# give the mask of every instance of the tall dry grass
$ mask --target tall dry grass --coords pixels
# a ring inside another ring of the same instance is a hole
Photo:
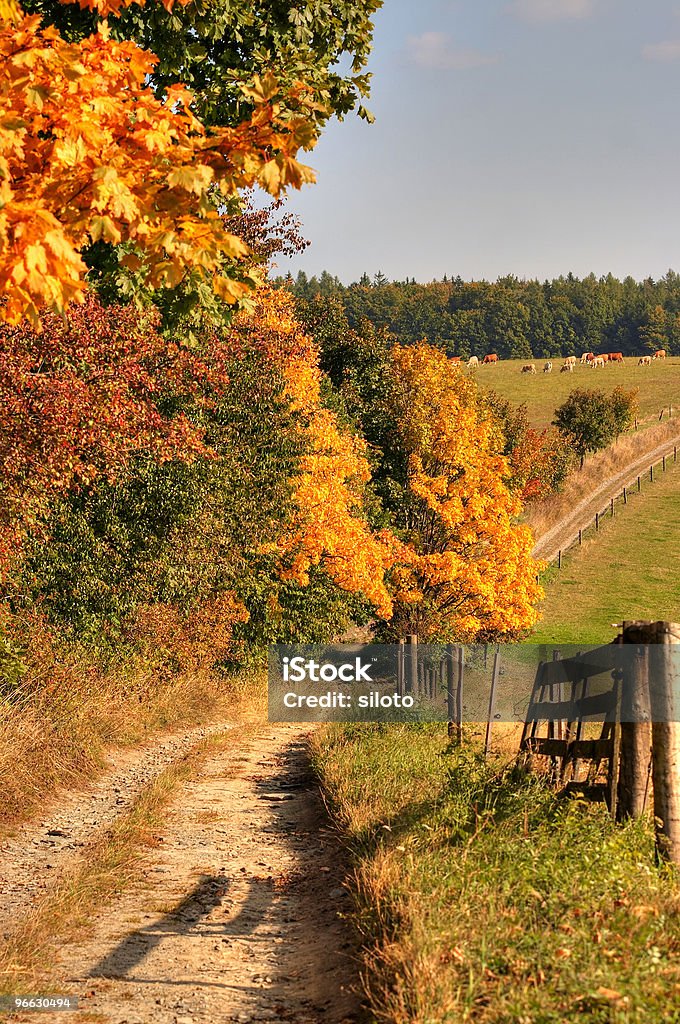
[[[28,632],[28,648],[21,653],[26,670],[17,685],[5,684],[0,692],[0,828],[7,828],[30,816],[57,788],[73,786],[89,781],[103,768],[107,746],[140,744],[157,731],[195,725],[228,714],[240,698],[243,683],[220,675],[207,666],[197,665],[170,677],[144,655],[134,653],[105,670],[83,651],[57,640],[36,617]]]
[[[571,512],[576,505],[585,500],[606,480],[624,471],[631,462],[670,440],[680,432],[680,421],[671,419],[623,436],[613,445],[588,457],[582,469],[576,469],[570,473],[561,491],[545,500],[528,506],[525,515],[525,520],[531,528],[537,540],[555,526]]]

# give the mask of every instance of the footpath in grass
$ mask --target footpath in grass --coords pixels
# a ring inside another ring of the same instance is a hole
[[[473,372],[480,387],[493,389],[505,398],[517,404],[526,403],[531,424],[537,427],[546,427],[551,423],[555,408],[564,402],[574,388],[595,388],[610,392],[619,385],[626,389],[639,388],[639,418],[657,417],[662,409],[668,410],[669,405],[680,410],[680,356],[656,361],[649,366],[637,367],[637,357],[628,357],[623,365],[613,365],[595,370],[589,367],[578,365],[573,373],[560,373],[561,358],[553,359],[553,372],[545,375],[542,371],[545,360],[535,359],[537,374],[521,374],[521,367],[528,360],[505,360],[495,365],[481,366]]]
[[[645,481],[641,494],[633,490],[627,506],[618,503],[614,519],[603,518],[599,534],[589,534],[582,547],[573,547],[563,558],[562,569],[550,568],[543,581],[547,596],[542,608],[543,617],[531,638],[535,643],[588,643],[609,642],[617,632],[611,624],[633,619],[680,621],[680,589],[676,557],[680,544],[680,464],[670,463],[665,475],[659,471],[653,483]]]
[[[541,779],[495,763],[487,765],[473,748],[450,749],[440,726],[331,726],[313,739],[315,763],[331,810],[355,860],[353,917],[364,941],[364,977],[369,1003],[377,1019],[393,1024],[460,1024],[559,1024],[576,1019],[584,1024],[665,1024],[680,1021],[680,888],[670,871],[655,866],[652,831],[648,820],[615,826],[604,806],[557,796]]]

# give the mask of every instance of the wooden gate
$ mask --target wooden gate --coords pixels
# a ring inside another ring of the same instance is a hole
[[[619,643],[618,637],[614,643],[568,659],[560,660],[556,653],[553,661],[539,663],[520,743],[520,756],[529,765],[535,757],[547,758],[552,777],[568,790],[578,790],[591,799],[605,798],[613,815],[616,811],[621,734],[620,715],[621,677],[615,645]],[[606,761],[606,775],[603,780],[603,765]],[[594,730],[599,734],[588,736]]]

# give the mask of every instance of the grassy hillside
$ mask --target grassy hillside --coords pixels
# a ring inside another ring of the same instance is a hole
[[[370,1007],[384,1024],[558,1024],[577,1020],[583,1024],[660,1024],[677,1020],[679,924],[677,881],[671,873],[655,867],[652,829],[647,819],[615,826],[604,805],[560,798],[536,776],[527,776],[480,757],[471,744],[451,750],[442,726],[334,726],[313,735],[315,761],[330,808],[354,858],[349,915],[363,937],[363,971]]]
[[[629,389],[635,387],[640,389],[639,401],[641,418],[658,415],[661,409],[672,405],[677,407],[680,415],[680,356],[657,361],[646,367],[637,367],[637,359],[628,358],[623,365],[611,365],[597,370],[578,365],[573,373],[559,373],[562,358],[553,359],[553,373],[545,375],[542,371],[544,360],[534,359],[537,375],[521,374],[521,368],[527,360],[506,360],[494,365],[481,366],[473,372],[480,387],[491,387],[504,397],[516,403],[526,403],[532,425],[542,427],[549,425],[555,408],[563,402],[575,387],[591,388],[595,387],[608,391],[619,385]]]
[[[597,642],[610,640],[616,632],[610,624],[625,619],[680,620],[680,591],[675,553],[680,545],[680,464],[671,464],[669,469],[652,484],[647,484],[641,494],[633,493],[627,506],[618,505],[615,519],[604,519],[599,536],[590,536],[581,549],[575,547],[564,557],[562,570],[551,569],[545,580],[546,600],[543,606],[544,617],[532,639],[538,642]]]

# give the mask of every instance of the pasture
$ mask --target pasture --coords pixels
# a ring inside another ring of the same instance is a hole
[[[563,558],[562,571],[550,567],[543,579],[547,599],[542,606],[543,618],[530,639],[537,643],[569,643],[610,641],[617,631],[610,624],[627,619],[680,621],[680,591],[675,553],[680,546],[680,463],[673,465],[653,483],[644,484],[642,493],[632,492],[627,506],[618,505],[614,519],[604,518],[598,535],[589,533],[581,548],[573,547]]]
[[[653,361],[650,366],[637,367],[637,357],[627,357],[623,365],[610,365],[597,369],[577,364],[572,373],[561,373],[560,368],[564,360],[560,357],[552,360],[553,373],[543,374],[544,359],[504,360],[492,365],[481,365],[476,369],[467,370],[482,388],[491,388],[505,398],[517,404],[526,403],[531,425],[542,429],[550,424],[554,409],[565,401],[570,392],[576,388],[597,388],[609,392],[619,384],[627,389],[639,387],[640,420],[659,416],[660,409],[671,405],[680,409],[680,357],[670,357],[665,360]],[[536,367],[536,374],[522,373],[521,367],[532,361]]]

